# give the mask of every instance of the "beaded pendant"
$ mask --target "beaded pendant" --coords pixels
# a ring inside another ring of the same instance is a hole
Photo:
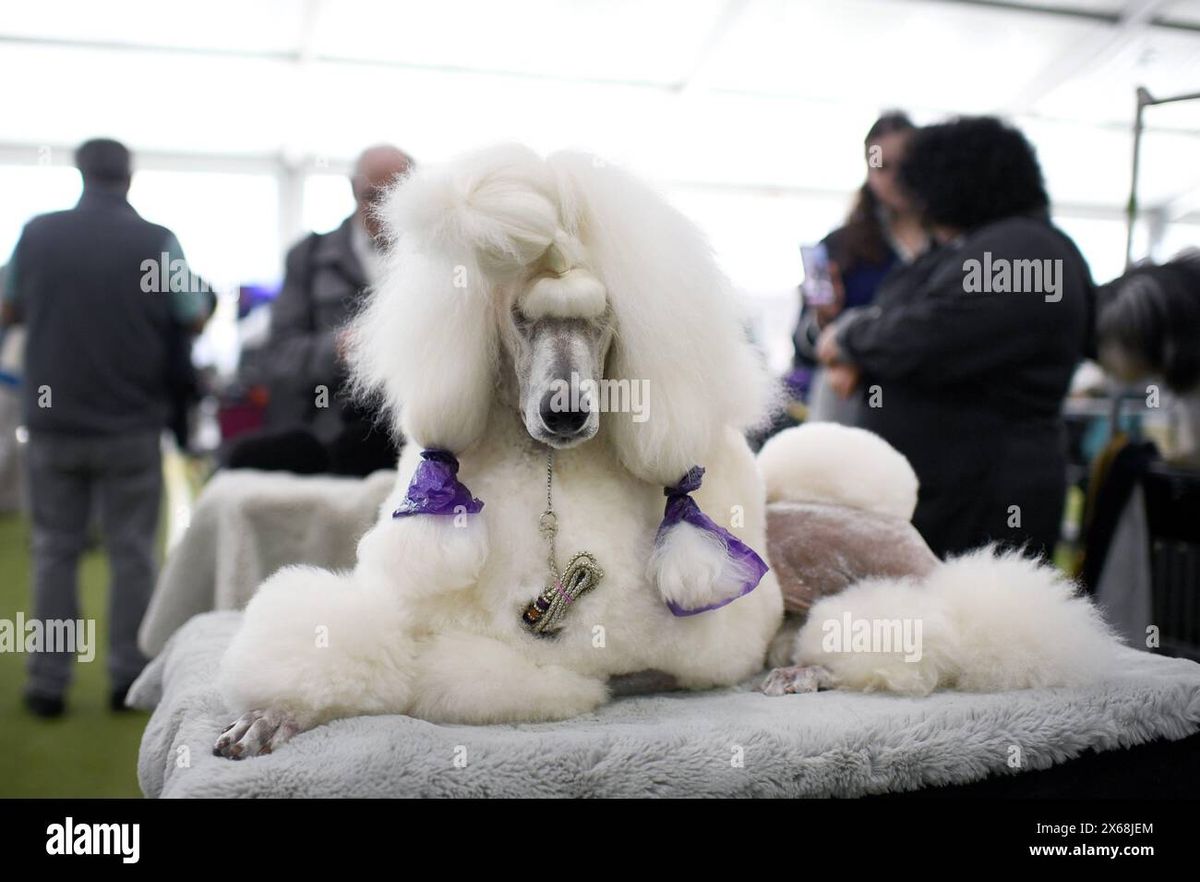
[[[605,575],[592,553],[582,551],[575,554],[560,575],[557,568],[556,541],[558,526],[552,503],[552,481],[553,451],[547,454],[547,507],[539,519],[539,530],[546,540],[548,548],[547,563],[551,582],[541,594],[528,604],[521,617],[524,625],[537,636],[552,636],[562,629],[562,620],[576,599],[596,587]]]
[[[579,552],[572,559],[560,577],[556,576],[551,584],[533,601],[528,605],[522,617],[525,624],[535,633],[541,636],[548,636],[560,629],[562,620],[572,603],[579,597],[596,586],[604,576],[593,555],[587,552]]]

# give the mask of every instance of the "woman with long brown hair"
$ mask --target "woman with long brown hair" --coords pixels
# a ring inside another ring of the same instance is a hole
[[[795,354],[794,367],[815,367],[809,394],[809,419],[855,424],[858,403],[836,394],[842,381],[837,367],[817,367],[814,346],[820,331],[847,309],[870,305],[883,278],[896,266],[911,261],[928,246],[928,236],[897,177],[897,168],[914,125],[903,112],[893,111],[883,114],[870,128],[864,141],[864,157],[868,167],[866,180],[857,192],[845,224],[827,235],[821,242],[827,252],[834,296],[830,303],[804,305],[794,337]]]

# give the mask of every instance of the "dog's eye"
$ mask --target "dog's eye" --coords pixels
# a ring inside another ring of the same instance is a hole
[[[512,311],[512,318],[515,326],[522,331],[526,331],[533,325],[533,320],[524,315],[519,308],[514,307]]]

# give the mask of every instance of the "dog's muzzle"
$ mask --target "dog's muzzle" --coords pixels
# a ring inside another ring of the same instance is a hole
[[[564,441],[574,440],[585,432],[591,412],[585,406],[574,409],[567,409],[560,406],[554,394],[546,394],[540,402],[540,418],[547,432],[555,437]]]

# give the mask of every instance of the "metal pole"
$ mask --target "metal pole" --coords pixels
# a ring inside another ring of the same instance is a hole
[[[1183,101],[1196,100],[1200,99],[1200,92],[1184,94],[1156,100],[1144,87],[1138,87],[1136,91],[1137,104],[1135,117],[1131,185],[1126,211],[1127,219],[1126,270],[1133,265],[1133,246],[1134,228],[1137,217],[1137,190],[1140,165],[1140,148],[1144,125],[1144,109],[1148,106],[1154,106]]]
[[[1134,232],[1137,216],[1137,191],[1140,166],[1140,148],[1144,125],[1143,120],[1145,107],[1154,100],[1143,86],[1136,89],[1136,111],[1135,115],[1130,193],[1126,208],[1127,228],[1125,267],[1127,271],[1133,265],[1133,244]]]

